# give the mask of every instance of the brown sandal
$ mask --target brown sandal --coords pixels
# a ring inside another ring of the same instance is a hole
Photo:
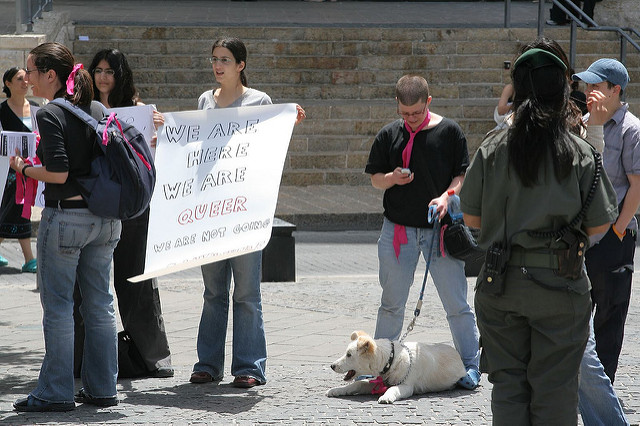
[[[195,371],[191,374],[190,378],[190,382],[198,384],[202,383],[206,383],[214,381],[213,377],[208,372],[200,371]]]
[[[234,387],[243,388],[251,388],[255,386],[261,385],[264,383],[260,383],[256,378],[249,376],[237,376],[232,383]]]

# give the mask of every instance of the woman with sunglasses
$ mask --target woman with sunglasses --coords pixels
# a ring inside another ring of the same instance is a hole
[[[74,180],[90,174],[95,145],[95,131],[71,112],[52,102],[37,110],[36,118],[41,139],[37,151],[42,167],[30,166],[18,155],[11,157],[10,166],[19,174],[45,183],[44,195],[45,203],[37,236],[38,278],[42,306],[45,353],[36,388],[24,399],[14,402],[16,411],[67,411],[75,408],[74,401],[100,406],[112,406],[117,404],[116,380],[117,374],[116,320],[109,280],[113,251],[120,237],[121,225],[119,220],[100,217],[89,211]],[[81,64],[76,64],[73,55],[64,45],[57,43],[43,43],[30,51],[27,60],[27,82],[32,85],[33,95],[50,100],[62,97],[98,119],[102,118],[102,107],[94,101],[91,77]],[[85,321],[86,336],[82,374],[83,388],[74,396],[73,353],[73,294],[76,281],[83,296],[81,311]]]
[[[233,302],[233,347],[231,373],[235,377],[233,383],[234,387],[247,388],[265,384],[267,380],[265,372],[267,354],[261,303],[260,284],[262,253],[258,251],[208,264],[202,266],[204,286],[204,301],[197,341],[198,362],[194,366],[190,379],[191,383],[203,383],[222,380],[223,376],[230,285],[232,276],[234,281]],[[221,38],[213,44],[210,61],[218,88],[203,92],[198,101],[198,110],[273,104],[271,98],[265,93],[249,87],[245,73],[247,57],[247,51],[243,42],[236,38]],[[305,111],[297,104],[297,124],[305,118]]]

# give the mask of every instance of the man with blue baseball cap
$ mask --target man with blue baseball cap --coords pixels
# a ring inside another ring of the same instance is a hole
[[[619,214],[615,222],[600,242],[588,250],[585,255],[587,270],[592,286],[592,303],[595,310],[594,323],[596,350],[607,375],[613,384],[624,335],[624,328],[630,300],[636,236],[638,229],[635,213],[640,205],[640,120],[628,110],[628,104],[621,101],[621,96],[629,81],[629,75],[624,65],[615,59],[604,58],[596,61],[585,71],[573,75],[572,80],[585,82],[587,86],[587,106],[590,112],[594,108],[605,109],[603,166],[616,191]],[[589,126],[589,113],[584,117]]]
[[[624,65],[615,59],[607,58],[602,58],[591,64],[587,70],[573,75],[572,78],[575,81],[582,81],[588,84],[596,84],[604,82],[608,82],[614,85],[620,86],[621,91],[625,89],[630,79],[627,70]]]

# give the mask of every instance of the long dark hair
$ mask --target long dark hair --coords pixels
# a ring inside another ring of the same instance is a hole
[[[93,76],[96,68],[101,60],[106,60],[114,71],[115,86],[108,96],[109,106],[116,107],[135,106],[139,100],[137,92],[133,82],[133,73],[124,54],[117,49],[103,49],[96,53],[89,68],[89,72]],[[93,87],[95,100],[100,100],[100,94],[94,80]]]
[[[248,87],[248,84],[245,72],[247,60],[247,52],[245,44],[239,39],[234,37],[227,37],[216,40],[214,43],[211,50],[213,55],[213,50],[217,47],[222,47],[226,48],[231,51],[232,54],[237,63],[244,62],[245,65],[242,71],[241,69],[240,76],[241,84],[246,87]]]
[[[54,70],[62,87],[55,93],[54,98],[63,97],[76,105],[83,106],[89,106],[93,98],[93,85],[91,77],[87,71],[83,69],[77,69],[74,79],[74,90],[72,95],[67,94],[66,82],[74,67],[75,63],[74,57],[70,50],[65,46],[59,43],[53,42],[47,42],[41,44],[33,49],[29,53],[32,57],[36,68],[41,72],[45,73],[50,70]]]
[[[566,76],[570,83],[570,88],[573,88],[571,75],[572,76],[574,72],[570,66],[569,60],[564,50],[555,40],[543,37],[540,37],[531,42],[527,45],[529,49],[536,48],[541,48],[549,51],[561,59],[567,68]],[[579,106],[570,98],[569,107],[571,111],[571,116],[569,123],[571,131],[577,135],[581,135],[583,131],[586,131],[586,126],[582,120],[582,116],[583,114]]]
[[[520,56],[530,49],[540,49],[554,55],[558,60],[551,60],[549,55],[539,55],[546,64],[539,66],[531,66],[533,60],[515,61],[511,76],[515,91],[513,104],[514,114],[514,122],[508,132],[508,153],[510,163],[525,186],[530,187],[537,183],[540,168],[544,166],[547,154],[550,152],[553,163],[555,177],[559,182],[570,173],[576,149],[569,133],[575,116],[569,100],[569,82],[567,76],[568,63],[563,51],[552,39],[540,38],[533,43],[523,46],[520,52]]]
[[[5,71],[5,72],[3,76],[3,92],[6,94],[7,98],[11,98],[11,93],[9,88],[6,84],[7,80],[9,83],[20,70],[24,70],[24,68],[17,67],[13,67]]]

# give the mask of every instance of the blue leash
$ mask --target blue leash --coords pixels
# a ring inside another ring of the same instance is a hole
[[[428,274],[433,253],[433,248],[435,241],[436,234],[438,233],[439,221],[436,221],[437,213],[435,205],[429,207],[428,214],[428,223],[433,223],[433,230],[425,272],[418,302],[414,311],[414,316],[408,326],[406,331],[400,339],[399,342],[403,342],[406,337],[413,329],[416,321],[421,311]]]

